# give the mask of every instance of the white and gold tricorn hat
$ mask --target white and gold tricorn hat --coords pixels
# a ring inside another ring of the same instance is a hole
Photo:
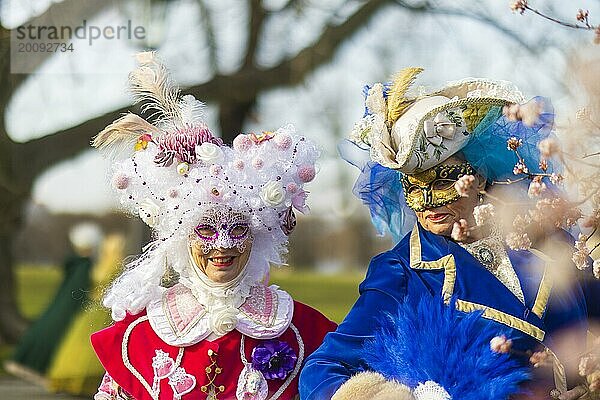
[[[355,124],[349,139],[360,146],[369,146],[371,159],[384,166],[408,174],[413,174],[434,167],[464,147],[474,134],[494,118],[485,118],[494,109],[496,114],[505,105],[525,102],[521,93],[511,82],[471,78],[449,83],[441,89],[433,92],[411,96],[407,94],[416,77],[424,69],[411,67],[402,70],[396,74],[391,84],[377,83],[367,88],[366,107],[365,116]]]

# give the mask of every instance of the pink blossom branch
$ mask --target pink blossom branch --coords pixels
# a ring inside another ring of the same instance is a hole
[[[536,9],[529,6],[528,0],[514,0],[511,5],[511,9],[522,14],[527,10],[547,20],[568,28],[575,29],[594,31],[596,35],[594,41],[596,44],[600,44],[600,26],[594,26],[589,23],[589,11],[579,10],[575,19],[583,24],[567,22],[543,13]]]
[[[592,26],[588,24],[587,17],[585,17],[585,21],[586,25],[584,26],[563,21],[553,17],[544,14],[538,10],[531,7],[525,3],[524,8],[550,21],[554,22],[563,26],[575,29],[592,30],[596,28],[595,26]]]

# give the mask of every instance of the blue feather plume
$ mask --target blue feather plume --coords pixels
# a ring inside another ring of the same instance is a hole
[[[394,379],[414,389],[418,384],[431,380],[444,387],[454,400],[503,400],[512,395],[520,392],[519,385],[529,379],[528,367],[506,354],[497,354],[490,349],[490,339],[503,333],[498,327],[481,317],[482,311],[466,314],[456,310],[453,302],[447,307],[439,297],[424,296],[417,304],[406,302],[400,305],[397,315],[386,314],[379,322],[380,327],[373,340],[366,343],[365,350],[365,360],[371,369],[381,373],[388,379]]]

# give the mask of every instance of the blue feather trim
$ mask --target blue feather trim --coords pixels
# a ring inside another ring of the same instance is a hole
[[[529,368],[509,355],[494,353],[490,348],[490,339],[503,333],[498,327],[481,317],[482,311],[466,314],[456,310],[453,302],[447,307],[439,297],[425,296],[413,305],[407,301],[400,305],[397,315],[387,314],[379,320],[380,328],[372,341],[367,342],[365,349],[365,360],[371,369],[381,373],[388,379],[394,379],[413,388],[420,383],[431,380],[444,387],[454,400],[501,400],[520,392],[519,385],[530,378]]]

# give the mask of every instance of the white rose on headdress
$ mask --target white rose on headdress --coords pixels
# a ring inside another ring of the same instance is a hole
[[[237,326],[238,320],[237,316],[238,310],[232,307],[226,307],[214,310],[210,314],[210,325],[212,332],[220,336],[224,335],[229,332],[233,330]]]
[[[209,142],[204,142],[200,146],[196,146],[195,151],[199,159],[208,164],[214,164],[221,163],[224,158],[224,154],[221,148],[217,145]]]
[[[283,187],[281,183],[276,181],[269,181],[261,190],[260,196],[264,203],[272,207],[280,205],[283,201],[285,197],[285,192]]]
[[[139,216],[145,224],[146,223],[149,227],[154,227],[158,222],[158,216],[160,212],[160,206],[152,201],[151,199],[145,198],[140,204],[138,212]]]

